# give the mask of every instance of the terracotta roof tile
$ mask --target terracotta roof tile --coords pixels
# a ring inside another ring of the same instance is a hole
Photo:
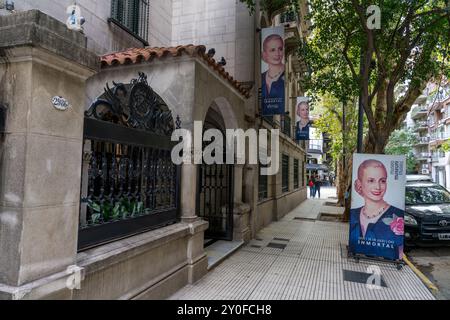
[[[163,58],[167,56],[178,57],[186,54],[192,57],[198,57],[202,59],[213,69],[217,72],[242,94],[244,97],[249,98],[250,96],[249,92],[234,79],[229,73],[225,71],[224,67],[218,64],[214,59],[209,57],[206,53],[206,47],[202,45],[183,45],[185,46],[169,47],[160,47],[132,48],[119,52],[108,54],[101,57],[101,64],[102,68],[111,67],[121,65],[135,64],[145,62],[150,62],[155,58]]]

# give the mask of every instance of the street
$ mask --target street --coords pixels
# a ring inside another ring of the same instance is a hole
[[[422,272],[438,287],[439,291],[436,296],[437,299],[444,300],[450,299],[450,247],[438,247],[434,248],[413,248],[407,255],[417,268]]]

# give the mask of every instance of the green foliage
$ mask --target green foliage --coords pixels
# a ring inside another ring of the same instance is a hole
[[[262,0],[260,1],[261,9],[264,11],[270,16],[273,12],[284,7],[289,7],[296,12],[300,11],[299,10],[299,0]],[[253,15],[255,11],[256,5],[256,0],[240,0],[240,2],[245,3],[249,9],[250,14]]]
[[[450,152],[450,140],[447,140],[447,141],[443,143],[440,147],[440,149],[444,152]]]
[[[450,19],[445,0],[339,0],[309,0],[311,11],[309,18],[312,23],[311,35],[306,44],[302,44],[298,53],[306,62],[310,69],[309,74],[301,84],[304,89],[312,91],[319,95],[330,94],[343,102],[362,95],[371,135],[370,142],[378,147],[384,147],[391,132],[397,128],[428,81],[450,75],[450,64],[448,60],[450,52]],[[366,8],[370,5],[378,5],[381,10],[381,30],[368,30]],[[405,85],[404,95],[395,95],[395,90],[400,85]]]
[[[88,207],[92,210],[91,219],[91,224],[97,224],[101,222],[106,222],[125,219],[131,217],[133,217],[147,213],[144,209],[144,205],[142,201],[131,201],[125,198],[113,204],[107,201],[103,202],[95,202],[91,200],[88,201]]]
[[[393,131],[385,148],[386,154],[393,155],[406,155],[407,165],[407,173],[417,173],[417,168],[418,162],[414,156],[413,149],[414,145],[416,145],[418,141],[417,137],[411,129],[401,129]]]
[[[338,159],[342,157],[344,148],[344,143],[343,126],[342,122],[343,118],[343,110],[342,103],[336,98],[329,94],[325,94],[324,96],[316,96],[315,108],[311,115],[321,116],[316,120],[314,122],[314,127],[325,133],[328,133],[331,138],[331,151],[330,153],[333,159]],[[357,110],[354,104],[350,102],[346,102],[346,120],[345,143],[346,156],[350,156],[356,147],[357,123]]]

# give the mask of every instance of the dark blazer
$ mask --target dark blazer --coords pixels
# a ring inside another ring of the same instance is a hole
[[[309,136],[311,125],[311,121],[304,127],[300,130],[300,121],[297,121],[296,124],[296,140],[309,140]]]
[[[399,252],[400,247],[403,247],[404,236],[395,234],[391,229],[391,224],[394,218],[404,218],[404,211],[400,210],[392,205],[379,219],[375,224],[368,224],[365,236],[363,238],[360,222],[360,218],[361,208],[350,209],[350,237],[349,246],[350,252],[373,257],[382,257],[391,260],[396,260],[400,259]]]
[[[284,71],[281,75],[278,80],[272,83],[270,90],[268,93],[266,82],[266,76],[267,72],[262,73],[262,111],[263,115],[284,114],[285,108],[285,76]]]

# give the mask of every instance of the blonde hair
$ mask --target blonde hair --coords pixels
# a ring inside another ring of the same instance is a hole
[[[267,46],[268,42],[274,40],[280,40],[283,44],[284,47],[284,41],[282,37],[280,35],[276,34],[272,34],[265,38],[265,40],[263,42],[263,50],[265,53]]]
[[[368,168],[368,167],[381,168],[382,168],[386,175],[387,178],[387,172],[386,168],[383,163],[377,160],[373,159],[368,159],[370,160],[366,160],[360,164],[357,175],[359,180],[362,180],[364,172],[364,170]]]

